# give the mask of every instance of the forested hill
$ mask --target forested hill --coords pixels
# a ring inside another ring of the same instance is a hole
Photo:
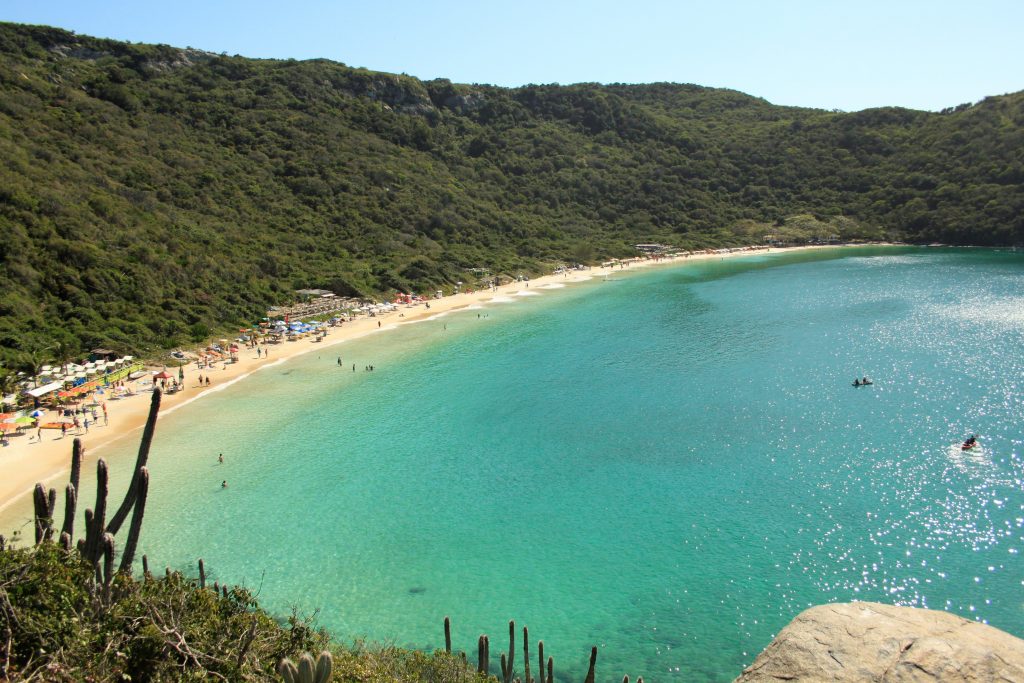
[[[0,24],[0,356],[9,363],[59,342],[81,350],[100,345],[137,353],[187,342],[260,318],[267,305],[287,302],[298,287],[322,287],[346,294],[430,290],[476,279],[473,268],[508,274],[536,272],[553,263],[631,254],[634,242],[655,241],[690,247],[756,242],[769,232],[796,238],[832,235],[992,245],[1024,243],[1024,94],[1005,95],[935,114],[889,107],[852,113],[781,107],[738,92],[679,84],[535,86],[507,89],[371,72],[328,61],[256,60],[185,49],[93,39],[50,28]]]

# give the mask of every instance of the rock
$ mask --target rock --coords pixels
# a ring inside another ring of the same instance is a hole
[[[804,611],[793,620],[733,683],[792,681],[943,681],[1024,681],[1024,641],[990,626],[968,620],[946,612],[865,602],[821,605]]]

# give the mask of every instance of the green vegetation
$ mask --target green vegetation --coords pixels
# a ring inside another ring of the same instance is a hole
[[[328,635],[309,619],[294,614],[281,621],[260,609],[252,592],[242,588],[211,590],[175,571],[159,579],[152,576],[139,580],[118,574],[114,588],[117,598],[107,606],[88,589],[94,575],[93,567],[76,553],[66,551],[49,541],[33,548],[8,548],[0,550],[0,653],[0,680],[91,681],[282,681],[275,671],[282,658],[298,659],[304,651],[332,650],[334,661],[333,680],[385,681],[412,680],[470,683],[485,680],[467,667],[461,657],[443,652],[424,653],[383,646],[329,644]]]
[[[100,40],[43,27],[0,24],[0,318],[0,359],[6,367],[28,369],[56,343],[79,351],[99,346],[140,354],[202,339],[259,319],[270,304],[286,303],[300,287],[322,287],[344,295],[448,289],[457,281],[475,282],[474,267],[497,273],[538,273],[554,263],[630,255],[636,242],[662,242],[688,248],[757,243],[769,234],[788,240],[889,238],[987,245],[1024,244],[1024,93],[1006,95],[936,113],[887,108],[845,113],[776,106],[738,92],[678,84],[533,86],[511,89],[416,79],[352,68],[328,61],[256,60],[167,47]]]

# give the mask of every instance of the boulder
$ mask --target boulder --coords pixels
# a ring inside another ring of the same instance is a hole
[[[1024,641],[988,625],[974,622],[946,612],[864,602],[821,605],[808,609],[797,616],[733,683],[744,683],[790,681],[873,681],[883,682],[1024,681]]]

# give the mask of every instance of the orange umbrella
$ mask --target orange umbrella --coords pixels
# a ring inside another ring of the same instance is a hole
[[[154,375],[154,379],[173,379],[173,376],[164,370]]]
[[[16,424],[10,423],[0,423],[0,431],[14,431],[16,430],[21,426]]]
[[[49,422],[41,425],[40,426],[41,429],[60,429],[63,427],[67,428],[71,428],[75,425],[71,422]]]

